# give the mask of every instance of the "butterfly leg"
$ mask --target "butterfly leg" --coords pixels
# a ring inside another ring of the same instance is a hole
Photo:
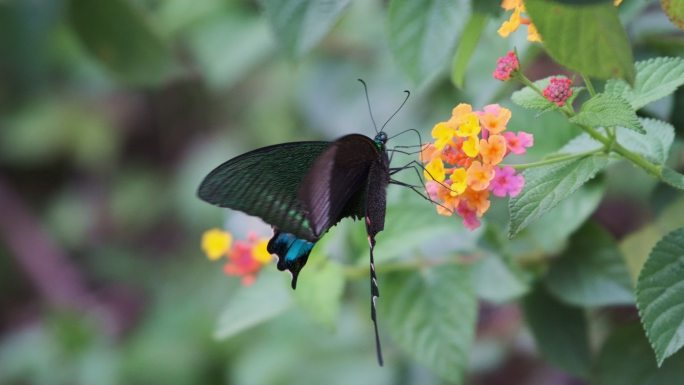
[[[423,187],[424,186],[419,186],[413,185],[399,181],[393,180],[391,180],[390,183],[393,184],[400,186],[409,188],[410,189],[415,192],[424,199],[428,201],[433,204],[437,205],[443,208],[449,212],[453,212],[453,210],[436,201],[435,201],[418,189]]]

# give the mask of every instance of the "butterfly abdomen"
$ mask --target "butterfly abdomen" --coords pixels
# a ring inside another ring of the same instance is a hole
[[[294,234],[282,232],[275,230],[274,236],[270,240],[267,246],[267,251],[278,256],[278,261],[277,268],[282,271],[287,270],[292,273],[292,288],[295,289],[299,272],[306,263],[309,255],[315,243],[302,238],[297,238]]]

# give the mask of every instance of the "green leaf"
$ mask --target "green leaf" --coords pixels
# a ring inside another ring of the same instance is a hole
[[[488,19],[487,15],[481,13],[473,12],[470,17],[464,28],[460,41],[453,58],[451,77],[452,83],[459,88],[463,88],[465,73],[471,57],[474,53],[481,35],[487,23]]]
[[[646,133],[641,125],[635,112],[628,102],[619,96],[604,94],[598,94],[583,104],[579,113],[570,119],[570,121],[577,124],[590,126],[595,128],[600,127],[623,127],[628,128],[640,133]]]
[[[603,197],[605,190],[605,179],[600,176],[584,184],[579,190],[563,200],[555,207],[517,234],[515,238],[510,241],[514,255],[528,255],[538,253],[546,255],[554,255],[559,253],[564,249],[570,235],[582,225],[598,206]]]
[[[684,229],[683,227],[668,234],[654,247],[640,273],[637,285],[637,303],[642,323],[656,355],[659,367],[666,358],[677,352],[684,344],[684,308],[681,300],[684,292]]]
[[[156,85],[165,80],[172,70],[173,64],[171,54],[167,45],[147,22],[143,14],[126,0],[114,0],[103,2],[95,2],[87,0],[74,0],[69,3],[69,15],[75,31],[89,52],[110,70],[123,79],[135,85]]]
[[[621,97],[629,102],[633,109],[639,109],[652,102],[662,98],[672,93],[680,86],[684,83],[684,58],[662,57],[636,62],[636,79],[633,87],[623,80],[615,79],[611,79],[606,82],[604,93]]]
[[[517,274],[513,271],[513,267],[508,264],[500,257],[488,251],[478,262],[474,264],[472,271],[473,275],[473,285],[478,296],[483,299],[495,303],[503,303],[508,302],[525,294],[529,289],[528,284]]]
[[[349,0],[329,0],[325,1],[307,0],[263,0],[264,12],[272,27],[275,37],[284,51],[292,58],[298,58],[304,55],[311,49],[328,33],[349,3]]]
[[[392,0],[389,5],[388,13],[389,35],[390,48],[399,65],[408,76],[418,83],[423,83],[445,67],[451,55],[453,47],[470,13],[469,2],[465,0]]]
[[[215,17],[198,24],[184,35],[187,42],[188,50],[192,53],[195,63],[199,68],[199,72],[211,88],[229,88],[247,76],[272,55],[275,47],[267,22],[259,16],[237,15],[230,14],[225,16]],[[230,40],[226,42],[226,36],[231,36]]]
[[[375,251],[376,261],[379,265],[387,261],[414,254],[427,246],[431,246],[433,253],[435,245],[441,246],[439,252],[452,252],[456,250],[473,249],[478,233],[467,230],[454,218],[436,215],[434,209],[427,202],[410,197],[403,199],[398,203],[390,204],[387,208],[387,218],[392,219],[385,222],[385,229],[379,236]],[[360,232],[364,234],[356,237],[363,241],[363,249],[364,257],[360,262],[365,265],[368,263],[367,259],[368,247],[365,234],[365,226],[360,226]],[[447,245],[443,240],[447,237],[452,240],[451,245]]]
[[[336,324],[340,310],[342,296],[345,283],[345,278],[343,269],[339,264],[332,261],[325,261],[319,264],[314,264],[298,279],[298,288],[295,292],[295,297],[301,306],[305,308],[314,319],[326,326],[332,327]]]
[[[663,235],[655,225],[648,225],[630,234],[621,240],[620,247],[623,254],[634,285],[636,285],[639,274],[648,257],[649,252],[652,248]]]
[[[580,6],[563,5],[545,0],[525,0],[526,9],[543,40],[545,49],[554,60],[572,70],[593,77],[604,79],[616,77],[625,79],[630,83],[634,81],[635,73],[631,48],[627,35],[619,20],[616,9],[612,4],[608,3]]]
[[[291,290],[287,284],[283,275],[273,268],[261,272],[254,284],[247,287],[241,287],[231,298],[219,317],[217,326],[213,336],[218,339],[225,339],[256,325],[274,318],[284,312],[293,304]]]
[[[444,265],[423,270],[407,273],[387,275],[382,289],[381,314],[385,317],[389,332],[397,343],[408,355],[429,368],[446,380],[459,384],[463,382],[463,375],[468,365],[468,356],[474,336],[477,304],[470,282],[470,272],[462,266],[454,265]]]
[[[681,174],[667,167],[663,167],[661,177],[662,181],[672,186],[681,190],[684,190],[684,175]]]
[[[606,3],[611,3],[612,5],[612,0],[550,0],[561,4],[578,5],[597,4]]]
[[[645,156],[649,160],[658,164],[664,164],[667,160],[671,146],[675,137],[674,127],[670,124],[660,120],[648,118],[639,118],[639,122],[645,131],[646,135],[642,135],[638,134],[633,131],[620,127],[616,130],[618,143],[629,150]]]
[[[544,111],[547,110],[560,108],[554,103],[545,98],[536,91],[528,86],[514,92],[511,96],[511,100],[518,105],[525,108]],[[557,76],[551,76],[534,82],[535,86],[540,90],[545,89],[548,85],[551,78]],[[575,99],[582,90],[584,90],[584,87],[572,87],[573,94],[567,99],[567,104],[572,104]]]
[[[587,327],[585,318],[581,309],[563,304],[555,299],[540,286],[523,300],[523,309],[527,323],[531,330],[542,356],[551,363],[568,372],[584,378],[589,373],[590,361],[590,354]]]
[[[597,384],[606,385],[671,385],[684,383],[684,372],[682,368],[684,364],[684,355],[681,351],[666,362],[662,367],[658,368],[652,357],[651,349],[641,327],[636,322],[616,330],[608,338],[601,349],[595,368]]]
[[[521,230],[553,208],[561,201],[569,196],[594,176],[607,165],[608,159],[600,154],[582,158],[574,159],[526,170],[523,174],[525,178],[525,186],[519,195],[509,200],[510,221],[509,228],[509,237],[511,238]]]
[[[664,11],[667,15],[670,20],[681,29],[684,30],[684,0],[661,0],[661,4]]]
[[[569,243],[570,247],[552,263],[545,280],[545,284],[551,293],[568,304],[580,306],[603,306],[635,303],[632,286],[628,269],[624,259],[614,240],[602,227],[589,223],[583,227],[574,235]]]

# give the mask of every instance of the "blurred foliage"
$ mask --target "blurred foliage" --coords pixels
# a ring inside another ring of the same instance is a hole
[[[509,101],[515,86],[491,78],[496,59],[515,47],[527,75],[536,80],[563,71],[556,62],[606,80],[605,89],[625,90],[662,80],[651,99],[627,99],[640,115],[635,124],[649,131],[652,117],[667,121],[676,135],[653,143],[625,142],[681,172],[683,163],[684,97],[676,64],[667,75],[646,69],[654,56],[684,56],[684,34],[671,20],[681,20],[680,1],[663,2],[627,0],[618,8],[598,2],[572,16],[586,34],[562,34],[547,7],[572,7],[572,1],[530,2],[529,12],[542,31],[549,56],[519,33],[503,40],[495,32],[506,17],[496,1],[393,0],[389,1],[111,0],[0,0],[0,249],[0,384],[241,384],[535,384],[673,384],[682,383],[681,351],[658,366],[643,330],[638,326],[633,287],[651,249],[663,236],[684,225],[682,194],[623,163],[611,161],[598,178],[566,188],[548,191],[555,205],[533,222],[521,217],[515,238],[507,239],[509,215],[505,202],[494,203],[481,230],[469,233],[456,219],[435,215],[434,207],[413,192],[389,188],[386,230],[378,235],[379,316],[387,367],[377,367],[369,313],[367,243],[363,222],[342,221],[316,246],[296,292],[290,291],[288,277],[269,265],[252,287],[242,287],[200,256],[200,232],[223,224],[239,236],[271,231],[256,219],[208,206],[194,196],[201,178],[216,165],[249,149],[285,141],[333,139],[351,132],[374,134],[363,92],[356,79],[366,79],[375,116],[382,124],[401,102],[404,88],[412,91],[411,99],[386,129],[390,135],[415,127],[425,141],[433,124],[462,101],[478,106],[498,102],[514,111],[510,127],[535,134],[535,143],[523,160],[532,162],[560,150],[581,132],[558,113],[524,108]],[[391,145],[417,145],[419,137],[409,132],[392,139]],[[69,300],[55,303],[49,293],[66,286]],[[81,279],[65,283],[65,265]],[[392,163],[404,165],[415,158],[398,154]],[[408,171],[399,178],[417,184],[417,177]],[[663,347],[659,362],[677,349]],[[672,170],[669,184],[683,183]],[[590,97],[577,89],[579,103]],[[615,40],[594,40],[609,33]]]

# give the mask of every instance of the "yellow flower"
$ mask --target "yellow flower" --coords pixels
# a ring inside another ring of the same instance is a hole
[[[621,4],[622,0],[614,0],[614,4],[615,6],[619,6]]]
[[[503,22],[501,26],[497,31],[500,36],[505,38],[509,36],[510,34],[518,29],[521,23],[521,19],[520,15],[523,8],[516,6],[513,11],[513,12],[508,20]]]
[[[463,118],[463,122],[459,125],[456,131],[456,135],[460,137],[467,137],[474,136],[479,134],[481,130],[478,117],[475,113],[471,113]]]
[[[456,132],[447,122],[441,122],[436,124],[433,128],[431,133],[433,138],[436,140],[434,146],[436,150],[441,151],[445,146],[451,142]]]
[[[226,231],[217,228],[213,228],[204,232],[202,236],[201,245],[202,249],[210,260],[217,260],[226,254],[230,248],[232,243],[232,237],[230,233]]]
[[[427,180],[434,180],[437,182],[443,182],[445,179],[445,171],[443,162],[440,158],[436,158],[426,165],[424,172],[424,175]]]
[[[476,157],[479,153],[480,149],[478,137],[476,135],[468,137],[463,143],[462,148],[463,152],[469,157],[472,158]]]
[[[467,186],[467,171],[463,168],[457,168],[453,170],[450,178],[451,182],[451,186],[450,196],[456,196],[462,194],[465,190]]]
[[[253,259],[262,264],[266,264],[273,261],[273,256],[267,251],[267,247],[269,240],[267,239],[261,239],[258,243],[254,245],[252,249],[252,253]]]

